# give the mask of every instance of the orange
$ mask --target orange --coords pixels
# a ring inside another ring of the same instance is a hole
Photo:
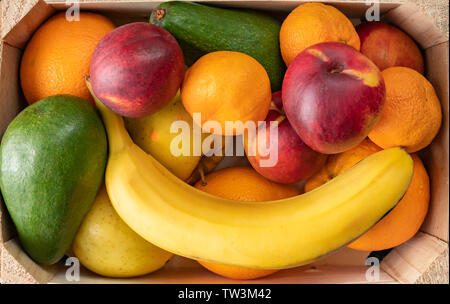
[[[186,73],[181,89],[181,98],[185,108],[194,118],[194,113],[201,113],[201,119],[199,123],[206,132],[225,135],[237,135],[243,133],[245,124],[248,123],[257,125],[258,121],[263,121],[266,117],[271,103],[271,89],[268,74],[261,64],[253,58],[241,52],[223,51],[206,54],[193,64]],[[211,129],[204,123],[208,121],[215,121],[216,126]],[[231,127],[227,129],[226,122]],[[242,125],[236,125],[239,121]],[[233,124],[237,128],[232,128]]]
[[[407,191],[403,197],[393,209],[374,226],[368,231],[347,247],[364,251],[374,251],[388,249],[399,245],[414,236],[419,229],[425,218],[428,208],[430,196],[430,191],[429,178],[421,160],[417,155],[412,154],[414,165],[414,171],[412,179]],[[361,144],[354,148],[340,154],[330,156],[326,166],[318,173],[309,179],[305,185],[305,192],[308,192],[332,179],[368,156],[381,150],[383,150],[369,140],[365,139]]]
[[[348,246],[350,248],[365,251],[373,251],[389,249],[404,243],[415,235],[421,226],[427,213],[430,199],[430,186],[429,177],[425,168],[421,160],[416,154],[412,154],[414,165],[413,169],[414,171],[410,185],[406,193],[393,210],[384,217],[374,226],[370,230]]]
[[[332,6],[319,3],[306,3],[299,6],[292,11],[283,22],[280,32],[280,47],[283,58],[287,66],[293,61],[296,56],[306,48],[312,45],[323,42],[341,42],[349,45],[359,51],[360,49],[360,39],[354,27],[349,19],[337,9]]]
[[[304,188],[305,192],[308,192],[316,188],[329,181],[346,170],[365,158],[372,154],[382,150],[382,149],[366,138],[357,146],[351,149],[339,154],[334,154],[329,156],[325,166],[318,172],[306,181]]]
[[[114,29],[114,25],[107,18],[97,14],[85,12],[81,12],[79,21],[67,21],[64,11],[51,17],[36,31],[25,48],[21,63],[20,74],[21,85],[27,102],[31,104],[46,97],[59,94],[68,94],[80,97],[93,103],[93,100],[85,84],[84,76],[89,75],[89,68],[92,55],[97,44],[107,33]]]
[[[299,194],[299,192],[294,186],[286,184],[279,184],[266,179],[252,168],[247,166],[240,166],[225,168],[208,174],[205,179],[206,185],[202,185],[202,181],[196,182],[195,187],[201,190],[220,197],[234,200],[250,202],[258,202],[276,200],[283,198],[291,197]]]
[[[279,270],[267,270],[257,269],[245,268],[234,266],[216,264],[208,262],[202,261],[198,261],[201,265],[210,271],[219,275],[229,278],[237,280],[247,280],[261,278],[273,274]]]
[[[442,117],[440,102],[431,83],[422,75],[418,72],[410,68],[404,67],[392,67],[384,70],[382,72],[386,88],[386,97],[384,109],[378,122],[368,135],[373,142],[384,149],[399,146],[403,147],[410,153],[418,151],[429,145],[437,134],[441,125]]]
[[[201,181],[195,184],[196,188],[214,195],[230,199],[251,202],[274,200],[295,196],[300,193],[296,188],[290,185],[278,184],[268,180],[263,177],[250,167],[231,167],[216,171],[206,176],[206,185],[203,185]],[[198,262],[209,270],[215,273],[228,278],[245,280],[246,279],[253,279],[263,277],[279,271],[277,270],[269,270],[253,269],[233,266],[223,265],[208,262],[200,261]]]

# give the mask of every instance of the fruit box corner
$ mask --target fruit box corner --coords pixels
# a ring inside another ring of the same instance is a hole
[[[379,3],[382,20],[393,23],[411,35],[419,44],[424,52],[427,70],[426,75],[435,88],[441,101],[443,112],[443,123],[438,135],[430,146],[421,154],[431,178],[431,200],[429,212],[420,232],[412,239],[391,251],[381,262],[380,283],[393,283],[448,282],[449,176],[449,108],[448,40],[416,6],[399,2]],[[22,0],[23,6],[20,12],[13,10],[19,6],[3,5],[1,30],[0,61],[0,138],[10,122],[26,104],[18,81],[19,64],[22,50],[36,28],[57,10],[63,10],[67,8],[64,0]],[[0,195],[0,283],[45,283],[49,282],[66,283],[64,265],[46,266],[37,265],[23,252],[15,236],[15,232]],[[363,253],[345,249],[316,263],[298,268],[283,271],[268,278],[252,281],[248,283],[366,283],[365,273],[367,269],[365,262],[368,252]],[[80,283],[228,283],[232,281],[215,276],[200,268],[195,262],[180,258],[175,258],[162,270],[148,276],[131,279],[113,279],[103,278],[87,271],[82,272]],[[118,25],[134,21],[146,21],[152,9],[158,5],[161,1],[112,1],[92,2],[88,1],[80,4],[80,8],[86,10],[95,10],[108,16]],[[196,1],[208,2],[216,5],[253,8],[270,11],[276,14],[285,14],[304,1],[211,1]],[[342,1],[324,1],[337,7],[356,23],[368,8],[365,1]],[[444,276],[437,270],[446,263]]]

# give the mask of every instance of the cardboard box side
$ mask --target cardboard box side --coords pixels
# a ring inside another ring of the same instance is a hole
[[[442,122],[440,131],[430,146],[420,153],[431,179],[431,198],[430,205],[427,216],[421,230],[426,232],[448,242],[449,238],[448,231],[449,233],[449,76],[448,72],[449,68],[449,41],[428,48],[425,52],[425,59],[427,67],[427,77],[434,87],[441,102],[442,110]]]
[[[438,134],[429,147],[419,153],[428,171],[431,181],[431,199],[428,214],[421,230],[448,242],[449,216],[449,193],[448,189],[449,181],[449,153],[448,149],[449,141],[449,85],[448,70],[449,66],[448,47],[448,38],[438,30],[431,19],[426,16],[414,4],[402,4],[383,15],[382,20],[393,24],[399,27],[413,37],[419,44],[424,51],[424,55],[426,68],[426,76],[433,86],[441,102],[443,118],[441,128]]]
[[[424,49],[446,42],[448,39],[444,34],[440,32],[431,19],[425,15],[417,6],[407,3],[409,4],[403,4],[391,10],[382,16],[382,20],[392,23],[400,28],[410,35]]]
[[[1,18],[2,22],[0,30],[2,39],[0,47],[1,56],[0,69],[0,139],[12,119],[26,106],[26,102],[21,91],[19,79],[19,68],[21,53],[21,49],[25,44],[39,25],[53,12],[53,8],[42,1],[31,0],[27,2],[24,10],[20,11],[17,8],[20,3],[13,1],[3,1],[1,9],[2,14]],[[32,261],[20,247],[17,241],[14,239],[15,231],[2,198],[0,194],[0,247],[2,247],[0,251],[1,256],[0,261],[0,280],[3,283],[28,283],[39,282],[44,283],[51,279],[53,275],[49,275],[43,268]]]
[[[0,71],[0,100],[1,104],[0,109],[0,139],[9,124],[20,111],[24,107],[24,103],[21,91],[19,85],[19,63],[21,52],[19,49],[12,47],[5,43],[1,42],[0,50],[1,54]],[[5,242],[12,238],[14,234],[14,229],[4,204],[3,199],[0,194],[0,243]]]
[[[196,0],[196,2],[218,6],[241,8],[250,8],[275,12],[289,12],[302,3],[311,2],[307,0],[272,0],[268,1],[252,0],[248,1],[236,0],[229,1],[213,0]],[[116,1],[102,2],[87,0],[79,4],[81,9],[100,10],[104,12],[111,11],[120,10],[125,13],[142,14],[142,12],[148,12],[162,2],[156,0],[138,1]],[[339,0],[323,1],[334,6],[350,17],[359,17],[364,15],[369,6],[364,0],[353,1]],[[395,2],[391,2],[380,1],[380,13],[383,14],[400,5],[401,1]],[[57,9],[65,9],[67,6],[65,0],[47,0],[46,2],[50,4]],[[181,0],[185,2],[190,0]]]
[[[366,272],[369,268],[363,265],[355,266],[324,265],[315,267],[303,267],[284,270],[264,278],[253,280],[248,280],[240,281],[232,280],[213,274],[202,267],[195,261],[176,256],[165,265],[164,269],[145,276],[125,279],[126,278],[111,278],[101,277],[83,268],[80,273],[80,281],[69,283],[84,284],[101,284],[105,283],[110,284],[210,284],[303,284],[315,284],[332,283],[339,284],[343,283],[362,284],[372,282],[367,280]],[[56,273],[51,283],[68,283],[65,276],[66,266]],[[375,283],[398,283],[394,279],[385,272],[380,270],[378,279]]]

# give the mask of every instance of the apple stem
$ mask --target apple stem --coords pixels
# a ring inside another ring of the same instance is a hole
[[[334,74],[336,73],[340,73],[344,70],[343,66],[337,65],[338,66],[334,66],[330,71],[330,73]]]
[[[283,115],[284,116],[280,116],[276,119],[275,120],[276,122],[281,123],[286,117]]]
[[[277,107],[273,101],[272,101],[270,105],[269,112],[270,110],[274,110],[276,111],[282,115],[285,115],[285,113],[282,107],[281,109]]]

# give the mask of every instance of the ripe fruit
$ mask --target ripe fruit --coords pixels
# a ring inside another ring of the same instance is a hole
[[[101,15],[87,12],[80,12],[80,21],[70,22],[65,18],[65,11],[51,17],[39,27],[30,40],[25,48],[20,67],[20,79],[23,92],[28,103],[30,104],[47,97],[60,94],[70,94],[84,99],[93,103],[93,99],[86,87],[84,77],[89,74],[89,67],[92,55],[97,44],[107,33],[114,29],[114,25],[105,17]]]
[[[77,233],[72,246],[75,256],[80,260],[81,264],[90,270],[98,274],[109,277],[129,277],[147,274],[162,268],[173,255],[172,254],[159,248],[146,241],[125,224],[115,211],[110,202],[105,187],[102,187],[97,195],[93,204],[89,212],[83,221]]]
[[[279,271],[278,269],[259,269],[247,268],[235,266],[225,265],[212,263],[204,261],[198,261],[201,265],[210,271],[217,274],[231,279],[240,280],[248,280],[260,278],[268,276]]]
[[[255,170],[269,180],[280,183],[294,183],[304,180],[308,178],[324,165],[327,156],[317,152],[308,147],[299,137],[286,118],[281,112],[282,108],[281,91],[272,94],[272,102],[274,109],[270,110],[268,115],[265,120],[266,124],[259,127],[255,136],[251,135],[245,136],[244,146],[247,157],[250,163]],[[273,129],[270,125],[270,121],[279,121],[277,129]],[[270,134],[270,130],[277,133]],[[277,109],[277,104],[281,107]]]
[[[206,176],[205,185],[200,181],[194,187],[211,194],[230,199],[250,202],[265,201],[280,199],[298,195],[299,191],[294,186],[277,184],[267,180],[250,167],[230,167],[212,173]],[[272,270],[252,269],[226,265],[217,264],[203,261],[198,262],[209,270],[217,274],[233,279],[253,279],[263,277],[271,274],[279,270]]]
[[[440,102],[431,83],[422,75],[416,71],[412,69],[404,67],[394,67],[384,70],[382,73],[386,86],[386,99],[385,106],[379,121],[369,134],[369,138],[376,144],[384,149],[399,146],[403,147],[410,153],[418,151],[429,145],[437,134],[441,125],[442,117]]]
[[[277,200],[283,198],[292,197],[298,195],[299,191],[291,185],[278,184],[266,179],[250,167],[243,166],[239,167],[231,167],[222,169],[211,173],[206,176],[206,186],[200,181],[195,184],[195,187],[201,190],[214,195],[232,200],[248,202],[259,202]]]
[[[373,227],[355,241],[347,246],[353,249],[365,251],[374,251],[388,249],[399,245],[414,236],[419,229],[427,213],[430,195],[430,191],[429,178],[421,160],[417,155],[411,154],[414,163],[413,174],[411,182],[406,193],[396,206]],[[305,192],[308,192],[328,182],[337,176],[341,174],[369,156],[382,150],[368,139],[365,139],[360,145],[343,153],[330,156],[325,167],[306,182],[305,187]]]
[[[279,35],[281,23],[278,19],[258,11],[223,8],[184,1],[170,1],[162,3],[152,11],[150,22],[164,28],[177,38],[184,52],[185,60],[193,63],[204,54],[217,51],[232,51],[244,53],[256,59],[266,70],[271,82],[271,87],[273,91],[281,89],[281,85],[286,68],[282,59],[279,46]],[[192,64],[187,63],[190,67]]]
[[[325,166],[310,178],[306,182],[304,188],[305,192],[308,192],[328,182],[346,170],[353,166],[360,161],[373,154],[377,152],[382,151],[382,149],[366,138],[357,146],[342,153],[338,154],[330,155],[327,160]]]
[[[143,117],[156,112],[170,102],[175,96],[179,88],[184,75],[185,66],[182,52],[174,37],[164,29],[144,22],[136,22],[124,25],[111,32],[100,41],[94,52],[90,68],[90,77],[93,90],[100,101],[116,113],[126,117]]]
[[[309,47],[296,57],[288,69],[283,82],[282,97],[285,112],[292,126],[303,141],[314,150],[326,154],[340,153],[358,145],[367,135],[379,119],[384,104],[385,94],[385,85],[380,71],[369,59],[353,48],[344,44],[335,42],[325,42]]]
[[[390,67],[399,66],[412,68],[422,74],[424,73],[424,62],[423,57],[419,48],[409,35],[396,27],[382,22],[366,22],[357,26],[356,30],[360,38],[361,44],[360,51],[375,63],[381,71]]]
[[[243,53],[227,51],[220,51],[207,54],[199,59],[186,73],[181,90],[181,96],[184,107],[190,114],[201,113],[201,126],[208,132],[225,135],[239,135],[244,131],[244,127],[227,128],[226,122],[233,124],[240,121],[244,124],[253,122],[257,125],[258,121],[264,120],[270,107],[271,95],[270,82],[267,73],[261,64],[251,57]],[[207,121],[215,121],[219,123],[220,129],[209,130],[203,125]]]
[[[430,199],[430,186],[429,177],[425,168],[421,160],[416,154],[411,154],[412,158],[414,162],[413,175],[409,188],[403,197],[394,209],[390,212],[378,223],[355,241],[351,243],[348,247],[353,249],[365,251],[373,251],[389,249],[404,243],[415,235],[421,226],[427,213]]]
[[[27,107],[12,121],[2,139],[0,150],[0,188],[7,208],[17,230],[22,247],[34,261],[43,264],[53,264],[59,261],[67,251],[84,217],[87,213],[103,180],[107,158],[107,140],[105,130],[101,120],[94,108],[84,100],[70,95],[59,95],[46,98]]]
[[[397,203],[408,187],[412,174],[413,160],[403,149],[397,148],[382,151],[369,157],[353,168],[317,190],[307,194],[274,201],[248,203],[221,198],[198,190],[180,180],[152,157],[134,144],[125,129],[122,118],[108,109],[100,102],[96,101],[105,123],[108,134],[110,155],[105,176],[108,194],[115,209],[123,220],[136,232],[148,241],[163,249],[188,258],[241,267],[265,269],[286,268],[308,263],[346,244],[366,231]],[[367,197],[372,199],[368,205]]]
[[[196,156],[193,152],[194,142],[192,118],[185,110],[181,102],[180,96],[178,94],[171,102],[158,112],[142,118],[125,118],[126,127],[134,142],[146,152],[150,154],[178,177],[184,180],[189,178],[197,166],[201,158],[201,154]],[[190,145],[186,147],[180,147],[180,150],[185,148],[189,155],[174,155],[171,150],[171,144],[176,138],[180,136],[179,131],[171,133],[171,124],[177,121],[181,121],[186,122],[189,127],[189,140],[186,142]],[[206,134],[201,137],[204,138]]]
[[[332,6],[319,3],[306,3],[299,6],[290,13],[281,26],[280,37],[280,45],[282,56],[287,66],[289,66],[296,56],[308,47],[321,42],[340,42],[348,45],[359,51],[360,47],[360,41],[357,33],[350,20],[338,10]]]
[[[207,173],[213,170],[219,164],[223,157],[214,155],[209,157],[202,154],[202,151],[198,151],[198,155],[194,155],[194,146],[198,144],[194,139],[194,128],[192,119],[183,107],[179,93],[167,106],[155,113],[142,118],[125,118],[125,125],[133,140],[136,144],[146,152],[150,154],[179,178],[190,183],[197,181],[200,177],[199,169],[204,171],[201,173]],[[184,129],[170,132],[174,122],[185,122],[189,128],[186,134]],[[198,147],[201,148],[204,139],[211,135],[207,133],[201,133],[199,137]],[[177,151],[173,151],[173,143],[177,144]],[[174,154],[174,152],[186,152],[186,155],[180,154]],[[184,136],[188,137],[186,141]]]

